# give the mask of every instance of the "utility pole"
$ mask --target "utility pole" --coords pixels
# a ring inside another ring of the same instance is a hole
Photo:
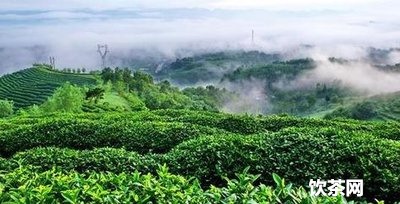
[[[53,56],[51,56],[49,57],[50,61],[50,65],[52,69],[55,69],[55,57]]]
[[[108,47],[108,45],[107,44],[103,45],[98,44],[98,49],[97,51],[100,55],[102,62],[102,68],[105,68],[106,66],[106,57],[109,52]]]

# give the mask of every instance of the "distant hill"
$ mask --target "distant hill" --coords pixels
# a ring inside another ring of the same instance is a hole
[[[163,79],[167,79],[174,83],[182,85],[192,85],[201,82],[206,82],[219,81],[225,74],[233,71],[240,67],[244,68],[259,65],[265,65],[281,59],[280,54],[268,54],[257,51],[232,51],[230,52],[220,52],[203,54],[179,59],[165,66],[154,74],[156,78]]]
[[[13,101],[16,108],[22,108],[30,106],[34,104],[42,104],[48,97],[52,95],[55,90],[63,84],[67,82],[78,85],[92,85],[96,84],[96,80],[93,75],[85,74],[81,74],[65,73],[52,70],[45,66],[36,65],[30,68],[0,77],[0,99],[5,100],[5,99]]]
[[[400,121],[400,91],[395,93],[385,94],[373,96],[352,104],[340,107],[325,116],[325,118],[334,118],[338,117],[355,119],[362,120],[384,120],[382,121],[395,120]]]

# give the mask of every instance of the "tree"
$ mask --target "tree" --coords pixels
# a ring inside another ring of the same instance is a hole
[[[114,75],[114,71],[110,68],[104,68],[101,73],[101,76],[104,82],[113,81]]]
[[[12,101],[4,100],[0,100],[0,117],[2,118],[10,116],[14,113],[14,103]]]
[[[79,74],[81,73],[81,69],[79,67],[77,70],[78,75]]]
[[[165,92],[165,93],[169,91],[171,91],[171,85],[169,81],[165,80],[159,83],[160,89],[161,92]]]
[[[145,92],[146,88],[150,86],[154,85],[153,79],[152,76],[146,73],[138,71],[137,70],[134,74],[133,79],[130,83],[129,85],[130,89],[138,92],[141,93]]]
[[[82,68],[82,73],[86,73],[86,68]]]
[[[122,94],[126,91],[127,85],[122,81],[119,80],[114,83],[114,89],[120,94]]]
[[[128,68],[124,68],[123,71],[122,76],[123,80],[125,83],[129,83],[132,78],[132,71]]]
[[[376,109],[373,103],[368,101],[365,102],[359,103],[358,103],[355,105],[352,111],[352,118],[355,119],[362,120],[366,120],[371,119],[378,115],[376,111],[374,110]]]
[[[124,95],[124,97],[129,103],[129,105],[132,111],[138,111],[147,110],[147,109],[144,103],[139,97],[132,93],[127,93],[129,94]]]
[[[101,88],[97,87],[98,88],[90,89],[86,92],[86,96],[85,99],[90,101],[91,103],[94,99],[95,104],[99,103],[98,102],[98,100],[105,98],[104,97],[105,90]]]
[[[118,67],[116,67],[114,71],[113,82],[118,81],[122,81],[123,79],[123,71],[124,73],[123,69],[121,69]]]
[[[83,92],[80,88],[67,82],[61,87],[57,89],[54,93],[48,100],[48,101],[43,104],[43,110],[46,112],[81,112],[84,101],[85,94]]]

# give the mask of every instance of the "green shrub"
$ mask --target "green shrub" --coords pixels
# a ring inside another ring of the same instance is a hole
[[[370,120],[378,116],[378,113],[376,109],[378,108],[377,105],[370,101],[362,101],[364,102],[357,103],[352,105],[348,107],[341,107],[328,114],[324,116],[326,119],[330,119],[338,117],[355,119],[358,120]]]
[[[45,121],[36,125],[23,127],[10,131],[0,132],[0,155],[5,156],[10,156],[16,152],[35,147],[44,147],[49,146],[66,147],[78,149],[91,149],[97,147],[122,147],[128,150],[136,151],[140,153],[145,153],[149,152],[160,153],[167,152],[173,147],[185,140],[196,137],[203,134],[208,135],[224,132],[219,130],[201,126],[176,122],[172,123],[158,122],[120,122],[114,123],[110,121],[93,121],[69,118],[50,121]]]
[[[124,94],[123,96],[129,103],[129,105],[132,111],[138,111],[147,110],[147,109],[144,103],[139,97],[132,93],[128,93],[130,94]]]
[[[4,100],[0,100],[0,118],[2,118],[10,116],[14,113],[14,103],[12,101]]]
[[[253,203],[257,202],[268,203],[308,203],[312,204],[323,203],[329,204],[346,202],[343,198],[312,197],[302,188],[297,188],[285,184],[284,180],[275,175],[274,178],[278,184],[276,188],[268,187],[264,185],[253,185],[258,176],[243,174],[238,174],[238,179],[228,180],[228,187],[220,188],[213,187],[209,190],[203,190],[196,180],[189,179],[169,173],[167,168],[164,166],[157,171],[157,177],[150,174],[142,175],[137,172],[130,174],[97,173],[93,172],[84,174],[80,174],[73,171],[66,173],[62,173],[55,170],[52,170],[41,173],[32,172],[27,168],[20,168],[5,174],[0,174],[0,202],[4,203],[8,202],[17,203],[53,203]]]
[[[317,129],[324,127],[336,127],[344,130],[370,133],[375,136],[397,140],[400,134],[400,123],[394,122],[389,123],[373,122],[363,122],[351,120],[326,120],[299,118],[286,116],[268,116],[258,117],[234,115],[199,111],[173,110],[159,110],[155,111],[141,111],[133,113],[105,113],[95,114],[91,113],[77,114],[52,114],[33,116],[26,116],[9,119],[0,122],[0,128],[3,123],[23,125],[33,125],[47,121],[69,118],[73,119],[78,118],[93,121],[101,121],[105,124],[130,121],[149,121],[172,122],[180,122],[194,124],[216,128],[240,134],[249,134],[262,133],[268,131],[278,131],[290,127],[313,127]]]
[[[74,113],[81,112],[84,101],[85,96],[84,92],[80,87],[73,85],[68,82],[62,86],[56,89],[53,95],[44,103],[42,107],[43,111],[51,113],[52,112],[72,112]]]
[[[240,116],[205,112],[162,110],[149,112],[145,111],[126,114],[118,113],[96,114],[50,114],[42,116],[29,116],[0,120],[0,155],[7,157],[17,152],[37,147],[56,146],[83,150],[101,147],[121,148],[142,154],[153,153],[161,153],[156,155],[152,154],[142,156],[121,150],[104,149],[71,153],[76,150],[38,149],[18,154],[7,161],[0,161],[9,170],[17,167],[18,163],[38,165],[40,171],[47,170],[52,166],[84,172],[88,170],[120,172],[131,172],[140,168],[145,172],[154,172],[154,166],[159,163],[168,163],[173,173],[198,177],[204,185],[213,184],[221,186],[226,183],[220,176],[232,177],[249,165],[251,173],[260,174],[260,181],[271,184],[269,178],[272,172],[282,175],[290,181],[300,185],[306,185],[310,178],[332,179],[363,178],[365,183],[365,194],[370,198],[384,198],[390,201],[400,199],[396,192],[400,192],[399,141],[399,123],[360,122],[352,120],[322,120],[272,116],[262,117]],[[127,165],[122,167],[118,163]]]
[[[157,115],[166,117],[173,121],[178,121],[197,124],[205,126],[209,126],[214,127],[236,133],[245,134],[251,134],[261,132],[265,132],[266,130],[262,125],[258,119],[254,117],[246,115],[236,115],[217,113],[205,112],[197,111],[175,110],[161,110],[157,111],[152,112]]]
[[[80,172],[85,172],[88,170],[118,173],[139,171],[145,173],[150,172],[154,173],[160,163],[161,165],[161,155],[155,155],[149,154],[142,156],[135,152],[130,152],[123,149],[105,148],[98,148],[91,150],[84,150],[80,151],[66,148],[59,149],[61,148],[45,147],[47,148],[37,148],[15,154],[10,160],[0,159],[0,166],[2,170],[10,171],[17,168],[21,165],[26,166],[30,165],[35,166],[35,170],[44,171],[57,167],[61,171],[67,171],[74,170]]]
[[[268,178],[272,172],[276,172],[295,184],[307,185],[310,179],[323,178],[327,180],[333,178],[340,179],[357,178],[364,179],[365,195],[371,198],[399,199],[400,182],[399,178],[400,172],[400,143],[388,140],[381,139],[365,134],[346,132],[339,129],[324,129],[320,130],[301,128],[294,128],[277,133],[244,137],[240,135],[212,136],[203,137],[188,141],[178,146],[166,155],[166,160],[173,172],[185,175],[195,176],[205,183],[211,183],[220,185],[225,183],[219,178],[223,175],[230,177],[236,172],[240,172],[247,166],[251,166],[251,173],[261,174],[260,180],[268,183]]]
[[[398,199],[400,167],[399,161],[400,157],[400,142],[378,138],[364,133],[354,133],[334,128],[325,128],[317,130],[313,128],[290,128],[280,132],[274,133],[244,136],[235,134],[223,134],[219,133],[214,136],[207,136],[194,138],[175,147],[164,155],[140,155],[123,150],[107,149],[86,150],[82,151],[52,148],[36,149],[17,154],[3,164],[5,170],[10,170],[21,165],[31,165],[38,166],[38,170],[47,170],[54,166],[58,166],[62,169],[67,170],[73,169],[82,172],[89,170],[118,172],[131,172],[135,170],[142,172],[154,172],[157,164],[168,163],[173,173],[196,177],[205,185],[214,184],[218,186],[224,185],[225,181],[221,177],[232,177],[250,165],[250,172],[254,174],[260,174],[260,181],[272,186],[269,179],[272,172],[276,172],[298,185],[307,185],[309,180],[319,178],[327,180],[333,178],[338,179],[359,178],[364,180],[364,192],[367,198],[378,198],[388,200],[394,200]]]
[[[349,131],[355,131],[371,133],[375,136],[396,140],[399,139],[400,133],[400,123],[396,122],[385,123],[379,122],[364,122],[352,120],[326,120],[306,118],[300,118],[289,116],[278,116],[274,115],[268,116],[258,117],[242,115],[233,115],[229,114],[180,110],[159,110],[157,111],[152,111],[155,115],[162,116],[156,120],[171,121],[176,121],[190,123],[222,129],[232,132],[242,134],[251,134],[260,133],[268,131],[277,131],[291,127],[313,127],[317,129],[324,127],[335,127]]]

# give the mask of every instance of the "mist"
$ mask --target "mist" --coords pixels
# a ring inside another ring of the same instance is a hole
[[[230,113],[236,113],[259,114],[264,114],[272,109],[272,105],[268,101],[268,96],[265,90],[265,85],[266,87],[265,81],[262,80],[252,79],[238,83],[224,82],[218,85],[237,94],[238,98],[235,100],[229,101],[223,104],[222,111]]]
[[[329,83],[340,82],[343,86],[354,89],[354,90],[369,96],[378,94],[395,92],[400,90],[400,72],[390,72],[381,70],[364,61],[358,61],[346,63],[339,63],[331,62],[326,58],[317,60],[317,67],[314,69],[302,75],[295,80],[290,82],[285,86],[281,85],[281,87],[294,89],[304,87],[311,87],[320,82]]]
[[[0,16],[0,73],[6,73],[29,67],[33,63],[46,63],[49,56],[55,56],[57,68],[71,67],[73,68],[84,67],[91,70],[100,68],[100,58],[96,52],[97,44],[109,44],[110,52],[108,66],[132,66],[135,58],[149,58],[157,63],[200,53],[228,50],[258,50],[268,53],[282,53],[288,58],[310,57],[317,50],[322,55],[351,58],[360,58],[365,56],[364,50],[370,47],[387,49],[399,46],[400,34],[398,20],[400,16],[396,10],[398,2],[389,0],[385,3],[373,1],[362,2],[356,1],[350,4],[333,2],[317,4],[309,0],[301,6],[288,7],[283,4],[269,4],[262,1],[251,1],[244,3],[233,1],[189,1],[182,3],[173,1],[170,5],[161,1],[146,4],[135,1],[118,1],[116,6],[111,2],[99,3],[78,3],[73,6],[61,1],[58,7],[47,1],[26,1],[26,5],[5,1],[1,3]],[[388,59],[388,63],[395,63],[398,59],[398,54],[394,54]],[[255,31],[254,44],[251,38],[251,30]],[[28,10],[26,6],[30,5],[32,9]]]

